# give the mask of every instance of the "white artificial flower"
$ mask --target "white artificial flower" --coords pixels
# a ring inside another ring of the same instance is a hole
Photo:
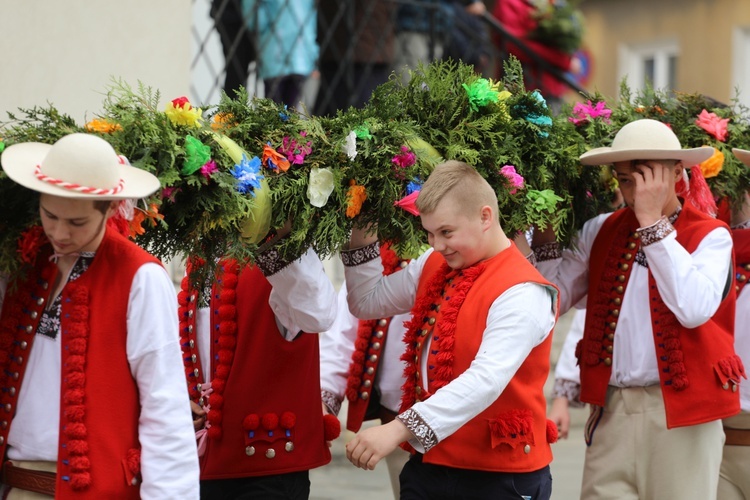
[[[324,206],[327,202],[329,197],[334,189],[334,176],[330,169],[324,168],[313,167],[310,171],[307,195],[311,205],[319,208]]]
[[[356,141],[357,137],[355,132],[351,131],[346,137],[346,141],[344,146],[344,150],[348,156],[350,160],[354,160],[357,156]]]

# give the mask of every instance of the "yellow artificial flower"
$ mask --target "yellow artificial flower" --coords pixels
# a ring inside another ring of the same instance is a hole
[[[200,108],[193,108],[186,97],[180,97],[169,102],[166,106],[165,113],[174,125],[180,125],[190,127],[198,127],[202,121],[201,110]]]

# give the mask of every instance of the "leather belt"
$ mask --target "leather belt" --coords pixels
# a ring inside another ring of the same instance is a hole
[[[54,497],[55,495],[56,474],[52,472],[34,470],[17,467],[7,460],[2,467],[1,479],[4,484],[8,486],[47,495]]]
[[[724,431],[726,438],[725,442],[725,446],[750,446],[750,429],[735,429],[724,427]]]

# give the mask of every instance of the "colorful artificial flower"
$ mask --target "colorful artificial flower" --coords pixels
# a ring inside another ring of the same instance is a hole
[[[5,148],[5,144],[1,139],[0,141],[0,153],[2,153]]]
[[[568,117],[568,120],[577,126],[587,123],[598,118],[600,118],[607,123],[610,123],[610,118],[612,111],[606,107],[606,103],[603,101],[599,101],[594,106],[589,99],[586,104],[576,103],[572,111],[573,116]]]
[[[185,150],[186,156],[185,161],[181,170],[181,173],[186,176],[191,175],[197,171],[211,159],[211,151],[210,147],[204,144],[198,139],[188,134],[185,138]]]
[[[282,140],[282,145],[277,150],[287,158],[291,164],[302,165],[306,156],[312,152],[311,142],[309,141],[304,145],[289,137],[290,136],[285,136]],[[304,137],[307,134],[303,131],[299,134]]]
[[[147,220],[151,222],[152,227],[156,227],[157,223],[157,220],[163,220],[164,216],[159,213],[158,206],[156,203],[151,203],[146,210],[135,207],[133,217],[130,222],[130,236],[133,240],[139,235],[144,234],[146,230],[142,227],[142,223]]]
[[[165,113],[174,125],[180,125],[190,127],[198,127],[202,119],[201,114],[201,109],[193,107],[187,98],[183,96],[167,103]]]
[[[261,165],[261,160],[256,156],[249,160],[243,153],[241,162],[237,164],[230,170],[231,175],[237,179],[238,183],[236,188],[238,192],[245,194],[249,193],[255,196],[255,190],[260,188],[263,177],[260,173]]]
[[[309,182],[307,193],[308,198],[313,206],[320,208],[326,204],[330,195],[334,189],[334,176],[330,169],[314,167],[310,169]]]
[[[515,166],[511,165],[505,165],[500,169],[500,173],[507,178],[511,187],[508,192],[512,195],[516,193],[520,189],[524,188],[524,178],[515,171]]]
[[[90,132],[96,132],[104,134],[110,134],[123,129],[118,123],[114,123],[107,120],[95,118],[87,123],[85,126],[85,129]]]
[[[346,137],[344,146],[343,147],[345,153],[346,153],[350,160],[354,160],[356,158],[357,154],[356,140],[357,138],[355,131],[351,131]]]
[[[719,141],[725,142],[728,134],[727,127],[729,119],[722,119],[713,112],[709,112],[705,109],[703,109],[696,119],[695,124]]]
[[[700,164],[700,169],[702,173],[704,178],[711,178],[717,176],[722,170],[725,157],[723,153],[717,148],[713,148],[714,152],[712,156]]]
[[[526,120],[538,126],[543,127],[548,127],[552,125],[552,121],[551,117],[546,114],[539,114],[534,112],[532,113],[528,113],[525,117]],[[546,101],[543,97],[540,92],[534,91],[531,95],[547,109]],[[538,133],[539,136],[544,137],[548,137],[549,133],[541,129]]]
[[[369,139],[374,139],[370,132],[368,125],[366,123],[356,128],[355,127],[354,131],[358,139],[362,140]]]
[[[284,105],[284,110],[283,112],[279,112],[279,116],[280,118],[283,122],[287,122],[289,120],[289,116],[287,112],[288,108],[288,105]]]
[[[406,193],[409,194],[420,191],[422,187],[423,182],[420,177],[417,176],[411,181],[407,184],[406,189]]]
[[[529,190],[526,195],[527,200],[531,201],[531,208],[535,211],[540,213],[546,211],[549,213],[553,213],[556,209],[558,203],[564,200],[555,194],[554,191],[548,189],[546,190]]]
[[[213,173],[218,172],[218,168],[214,160],[210,160],[203,165],[200,169],[201,174],[206,178],[210,178]]]
[[[483,78],[480,78],[468,85],[465,83],[461,85],[465,90],[467,94],[470,108],[476,112],[481,108],[486,106],[491,103],[495,103],[499,101],[499,93],[487,79]]]
[[[416,156],[407,145],[401,145],[401,153],[395,155],[392,159],[393,168],[395,177],[401,179],[405,179],[403,172],[400,170],[406,169],[412,166],[416,163]]]
[[[230,113],[216,113],[212,118],[210,126],[211,126],[211,129],[219,131],[232,126],[235,124],[233,115]]]
[[[271,147],[270,143],[267,143],[264,147],[262,155],[262,163],[268,168],[272,170],[281,171],[285,172],[289,170],[290,164],[289,160]]]
[[[358,185],[353,178],[350,182],[350,186],[347,192],[347,203],[346,216],[349,218],[354,218],[360,213],[362,206],[367,197],[365,186]]]
[[[161,198],[166,199],[174,204],[177,193],[181,191],[181,188],[168,187],[164,187],[161,192]]]
[[[419,211],[416,206],[416,201],[419,195],[420,191],[414,191],[406,196],[399,200],[394,202],[394,206],[399,207],[413,215],[418,216],[420,215]]]

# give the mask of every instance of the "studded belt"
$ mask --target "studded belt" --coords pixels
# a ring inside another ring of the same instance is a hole
[[[14,465],[11,462],[7,461],[2,465],[1,482],[10,487],[38,493],[55,497],[56,474],[52,472],[40,471],[18,467]]]
[[[726,438],[725,442],[725,446],[750,446],[750,429],[735,429],[724,427],[724,431]]]

